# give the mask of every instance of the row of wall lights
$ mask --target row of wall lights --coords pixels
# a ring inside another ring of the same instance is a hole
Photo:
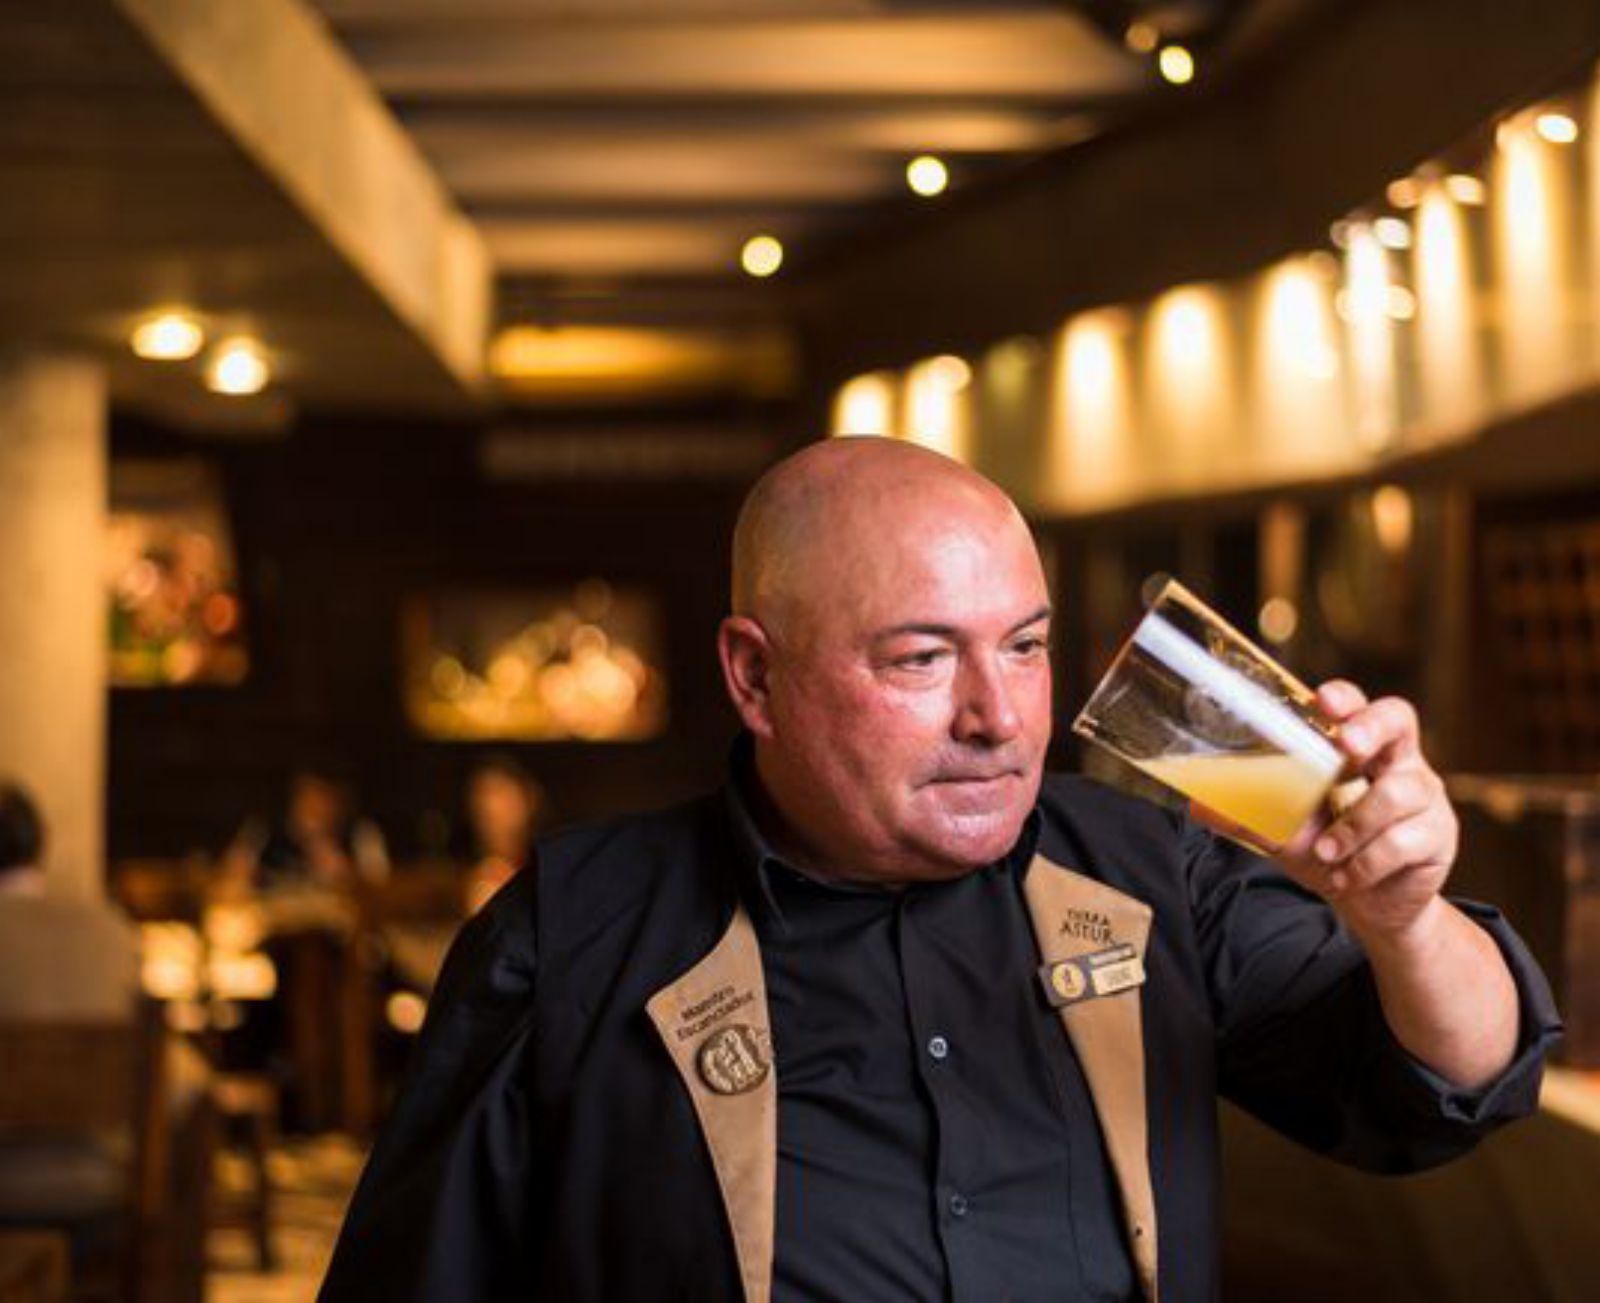
[[[1427,185],[1440,182],[1449,198],[1462,207],[1482,208],[1488,200],[1487,185],[1479,176],[1464,171],[1448,172],[1436,164],[1427,164],[1413,173],[1389,183],[1384,198],[1395,212],[1374,218],[1359,213],[1335,222],[1330,229],[1330,241],[1341,250],[1349,250],[1353,232],[1365,226],[1380,247],[1391,252],[1403,252],[1413,248],[1414,234],[1410,220],[1398,214],[1417,210]],[[1567,112],[1549,108],[1510,115],[1496,127],[1496,144],[1504,149],[1514,132],[1530,125],[1535,135],[1550,145],[1565,146],[1577,142],[1581,133],[1577,121]],[[1401,285],[1388,285],[1383,311],[1395,321],[1410,321],[1415,315],[1415,296]],[[1342,291],[1335,302],[1340,317],[1349,320],[1353,306],[1348,293]]]

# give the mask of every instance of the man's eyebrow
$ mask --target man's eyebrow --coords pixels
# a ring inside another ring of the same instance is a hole
[[[877,631],[871,638],[875,642],[906,635],[919,635],[952,639],[959,638],[963,631],[956,626],[934,622],[908,622]],[[1050,606],[1046,604],[1019,621],[1008,630],[1006,636],[1011,636],[1050,617],[1052,613]]]
[[[1052,614],[1052,608],[1047,603],[1013,626],[1009,633],[1013,634],[1021,631],[1036,623],[1050,618]]]

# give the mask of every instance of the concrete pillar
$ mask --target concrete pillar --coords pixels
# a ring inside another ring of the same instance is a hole
[[[107,497],[106,382],[101,364],[64,355],[0,355],[0,772],[18,778],[39,801],[49,837],[45,863],[52,892],[89,897],[104,890],[103,847],[106,697],[105,606],[102,540]]]

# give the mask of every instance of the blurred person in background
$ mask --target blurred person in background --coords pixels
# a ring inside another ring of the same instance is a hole
[[[324,767],[302,766],[291,775],[283,818],[270,827],[254,817],[245,823],[224,855],[225,878],[234,883],[247,883],[263,891],[298,885],[337,889],[385,880],[390,872],[390,859],[384,835],[374,822],[357,814],[350,785]]]
[[[327,765],[301,765],[291,774],[283,815],[271,826],[254,817],[245,823],[222,858],[221,878],[207,914],[208,929],[234,909],[258,935],[252,942],[270,961],[277,980],[270,997],[243,1004],[239,1021],[222,1040],[218,1053],[230,1071],[265,1074],[283,1088],[283,1125],[290,1130],[322,1131],[338,1124],[343,1051],[347,1038],[367,1034],[347,1016],[341,997],[349,942],[360,926],[364,890],[389,879],[390,862],[385,839],[375,823],[357,814],[351,784]]]
[[[137,936],[130,922],[107,901],[47,894],[44,868],[45,826],[34,802],[19,784],[0,781],[0,973],[0,1020],[117,1021],[130,1017],[138,991]]]
[[[50,894],[46,888],[47,830],[34,802],[20,784],[0,781],[0,1023],[133,1027],[141,998],[138,935],[131,921],[107,901]],[[0,1135],[0,1224],[71,1224],[74,1262],[99,1251],[98,1223],[84,1212],[126,1181],[127,1137],[55,1132]],[[203,1270],[205,1205],[210,1160],[209,1067],[194,1045],[175,1033],[160,1031],[162,1066],[156,1076],[170,1134],[162,1197],[168,1201],[171,1267],[189,1297],[198,1297]],[[131,1078],[127,1084],[131,1102],[140,1084]]]
[[[465,897],[468,913],[476,913],[509,879],[527,865],[545,805],[543,788],[512,756],[494,753],[478,763],[468,777],[465,796],[468,844],[465,849],[468,865]]]

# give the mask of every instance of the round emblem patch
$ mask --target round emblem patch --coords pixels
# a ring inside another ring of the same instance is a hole
[[[1067,963],[1059,963],[1051,970],[1051,984],[1060,998],[1065,1001],[1075,1001],[1083,995],[1086,984],[1085,979],[1080,969],[1075,965]]]
[[[715,1031],[706,1038],[698,1050],[697,1063],[701,1078],[709,1088],[719,1094],[730,1095],[745,1093],[761,1085],[769,1073],[771,1060],[769,1039],[766,1034],[743,1024],[735,1024]]]

